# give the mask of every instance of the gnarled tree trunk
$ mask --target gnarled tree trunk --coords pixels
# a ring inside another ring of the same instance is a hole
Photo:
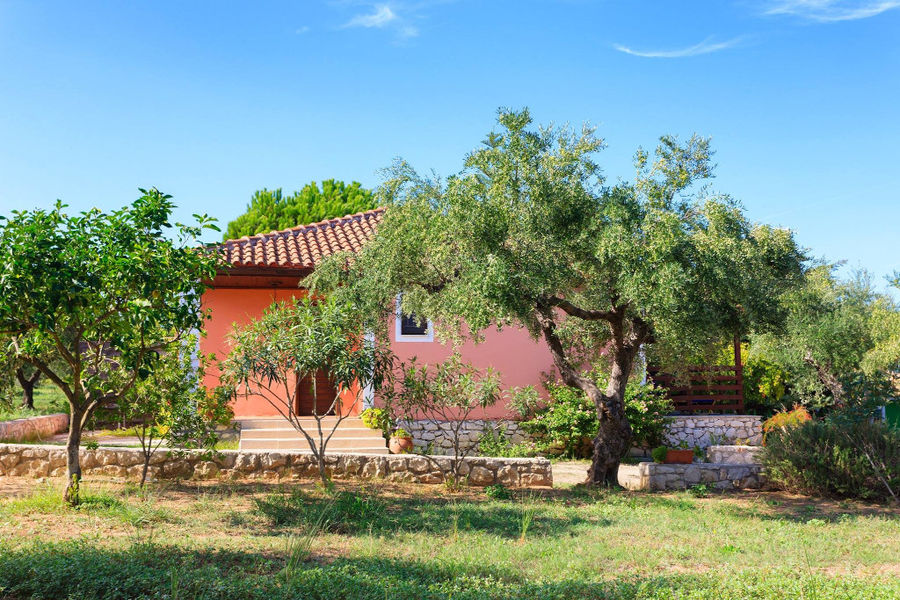
[[[621,460],[630,449],[633,433],[625,414],[625,391],[640,344],[649,338],[649,329],[643,321],[635,319],[630,331],[626,332],[623,312],[616,310],[603,314],[602,318],[610,324],[613,340],[611,348],[612,367],[607,389],[602,391],[592,379],[580,373],[569,361],[558,333],[552,309],[544,305],[535,312],[535,318],[541,330],[562,379],[567,385],[581,390],[590,398],[596,408],[598,419],[598,432],[593,443],[593,460],[588,474],[587,483],[595,485],[618,486],[618,470]],[[575,309],[569,307],[567,312]]]
[[[23,391],[22,402],[22,407],[34,410],[34,389],[40,377],[40,371],[36,370],[30,377],[26,377],[23,368],[16,369],[15,375],[19,384]]]

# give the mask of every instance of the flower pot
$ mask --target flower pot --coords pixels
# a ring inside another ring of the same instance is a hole
[[[410,453],[413,448],[413,437],[390,437],[389,448],[392,454]]]
[[[666,464],[692,464],[694,457],[694,451],[687,449],[668,449],[665,461]]]

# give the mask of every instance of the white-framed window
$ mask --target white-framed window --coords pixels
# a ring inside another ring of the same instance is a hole
[[[396,303],[395,320],[395,341],[400,342],[434,342],[434,333],[432,321],[424,321],[420,319],[414,314],[403,314],[401,311],[401,295],[398,295]]]

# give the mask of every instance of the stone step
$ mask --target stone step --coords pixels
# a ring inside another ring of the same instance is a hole
[[[272,450],[310,453],[309,445],[305,439],[240,439],[239,450]],[[387,454],[390,452],[382,440],[380,445],[373,444],[371,439],[333,439],[327,444],[326,453]]]
[[[293,430],[293,425],[282,417],[267,417],[263,418],[250,418],[236,420],[240,425],[241,430],[266,429],[282,429]],[[348,417],[341,421],[339,427],[366,428],[361,419],[357,417]],[[316,419],[312,417],[302,417],[298,421],[306,428],[316,428]],[[323,417],[321,421],[323,428],[331,429],[337,421],[337,417]]]
[[[241,430],[241,439],[295,439],[300,438],[305,439],[301,433],[293,428],[287,429],[259,429]],[[343,438],[367,438],[375,440],[384,440],[381,431],[355,427],[347,428],[340,426],[333,432],[332,440]],[[307,433],[315,438],[319,435],[318,429],[314,428],[306,429]],[[326,437],[331,433],[332,428],[323,426],[322,435]]]

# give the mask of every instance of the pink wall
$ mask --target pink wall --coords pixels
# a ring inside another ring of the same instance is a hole
[[[492,329],[485,332],[484,341],[479,344],[465,343],[461,349],[463,359],[479,368],[492,367],[500,373],[504,389],[519,386],[533,385],[541,391],[542,372],[556,373],[551,355],[543,342],[533,340],[525,329],[505,328],[502,332]],[[272,302],[305,296],[305,290],[294,288],[252,288],[220,287],[209,289],[203,296],[203,306],[211,310],[211,319],[207,321],[205,329],[206,335],[201,341],[201,352],[214,354],[223,359],[230,350],[226,339],[234,324],[242,325],[259,316]],[[450,347],[435,341],[396,341],[394,323],[389,326],[392,349],[399,359],[407,362],[415,355],[420,365],[443,361],[453,351]],[[235,417],[272,416],[279,415],[264,397],[239,398],[234,405]],[[483,413],[479,412],[472,417],[502,418],[510,415],[504,401]],[[208,388],[218,385],[218,372],[213,368],[207,372],[203,382]]]
[[[549,373],[554,376],[556,372],[551,354],[543,341],[535,341],[525,329],[508,327],[499,331],[494,327],[484,332],[484,339],[481,343],[465,342],[460,349],[462,359],[480,369],[493,367],[501,377],[503,389],[531,385],[544,394],[542,373]],[[408,362],[414,355],[420,365],[444,361],[452,352],[453,348],[436,341],[428,342],[410,341],[397,343],[394,322],[389,328],[393,351],[400,360]],[[505,406],[507,400],[503,400],[483,413],[472,414],[472,418],[504,418],[512,416]]]

